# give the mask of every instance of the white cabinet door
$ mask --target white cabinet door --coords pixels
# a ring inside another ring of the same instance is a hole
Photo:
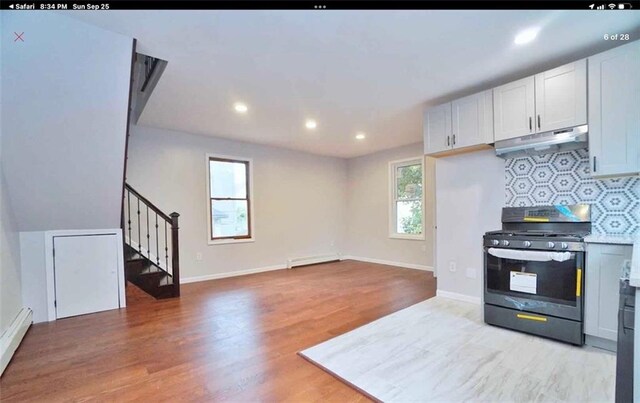
[[[585,334],[615,341],[617,341],[617,319],[619,299],[619,281],[622,266],[624,261],[631,258],[632,247],[625,245],[589,244],[587,248],[587,264],[585,276]]]
[[[536,111],[535,128],[537,132],[543,132],[557,130],[587,123],[587,71],[586,58],[536,75],[535,80],[535,107]]]
[[[488,144],[493,142],[493,110],[492,91],[487,91],[476,94],[459,99],[452,102],[452,142],[453,148],[458,148],[483,144]]]
[[[54,249],[54,267],[55,285],[56,317],[60,318],[119,308],[118,247],[118,237],[114,235],[85,235],[81,236],[56,236],[53,241]]]
[[[640,40],[588,58],[589,76],[588,80],[589,96],[589,149],[591,160],[592,175],[597,177],[634,174],[640,172]]]
[[[447,103],[427,110],[424,115],[424,150],[425,154],[430,154],[451,149],[452,145],[451,130],[451,103]]]
[[[531,76],[493,89],[495,138],[496,141],[514,138],[534,133],[535,130],[533,121],[535,113],[535,81],[533,76]]]

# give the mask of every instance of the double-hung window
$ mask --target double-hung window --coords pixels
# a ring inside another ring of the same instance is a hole
[[[251,186],[251,160],[247,159],[213,156],[208,156],[208,179],[209,201],[208,205],[209,215],[209,227],[210,243],[225,243],[237,241],[249,241],[253,239],[252,229]]]
[[[390,218],[389,222],[390,228],[390,237],[394,238],[409,239],[424,239],[424,209],[423,186],[423,158],[420,157],[416,158],[389,162],[390,178]]]

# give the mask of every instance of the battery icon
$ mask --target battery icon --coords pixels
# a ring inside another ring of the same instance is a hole
[[[618,5],[618,9],[631,9],[632,7],[630,3],[619,3]]]

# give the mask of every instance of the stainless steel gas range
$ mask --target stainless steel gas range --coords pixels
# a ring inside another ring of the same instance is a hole
[[[502,230],[489,232],[484,235],[485,284],[484,295],[484,315],[486,323],[555,339],[578,345],[583,345],[583,296],[585,252],[584,237],[591,232],[590,206],[585,204],[569,205],[503,208],[502,215]]]

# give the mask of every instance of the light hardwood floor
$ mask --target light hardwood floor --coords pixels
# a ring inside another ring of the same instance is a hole
[[[366,397],[297,355],[300,351],[435,295],[435,280],[430,272],[352,261],[341,262],[184,285],[179,299],[157,301],[131,286],[127,289],[129,308],[61,320],[32,326],[19,349],[0,380],[0,400],[5,401],[61,401],[65,400],[138,401],[333,401],[346,402],[369,401]]]

